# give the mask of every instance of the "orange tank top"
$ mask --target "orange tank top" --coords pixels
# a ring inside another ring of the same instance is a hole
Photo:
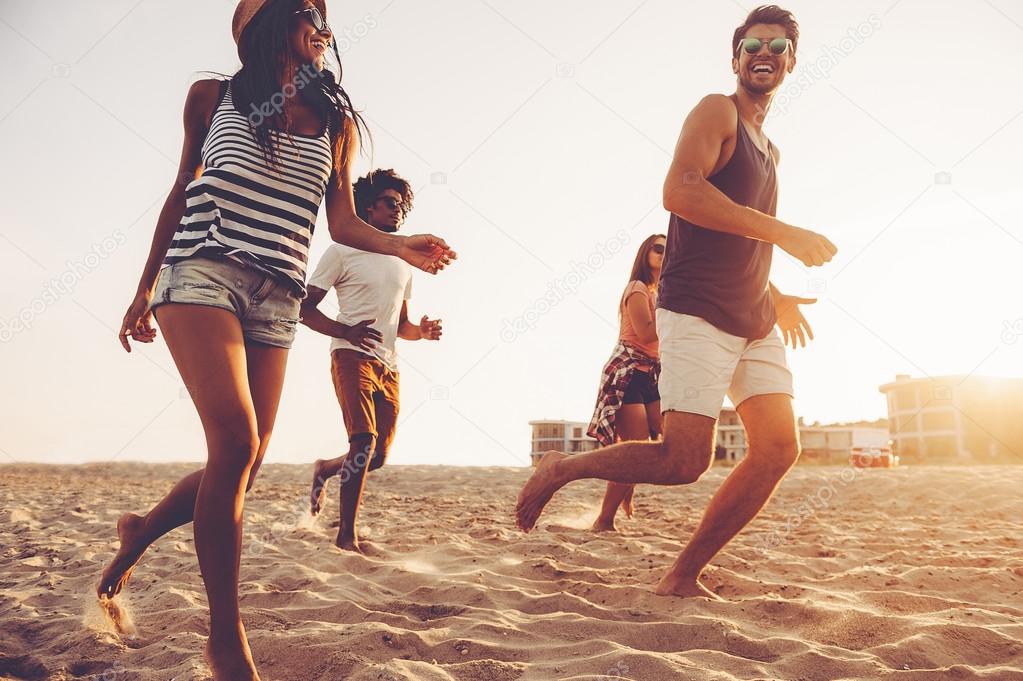
[[[620,303],[620,330],[619,339],[627,342],[652,358],[658,358],[658,340],[643,343],[637,335],[630,318],[626,305],[627,301],[634,295],[640,295],[644,297],[650,311],[651,319],[655,319],[655,296],[643,282],[636,280],[629,282]]]

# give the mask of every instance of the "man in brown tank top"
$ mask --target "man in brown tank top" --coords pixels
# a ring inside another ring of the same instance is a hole
[[[749,451],[713,497],[689,543],[655,590],[662,595],[720,597],[699,583],[700,574],[716,553],[758,514],[800,454],[797,425],[792,406],[792,379],[785,360],[785,346],[776,325],[793,348],[813,335],[798,305],[815,301],[781,295],[768,281],[773,246],[778,246],[810,267],[828,263],[838,250],[826,237],[776,220],[778,151],[760,129],[773,97],[795,65],[799,30],[792,14],[773,5],[755,9],[735,32],[730,48],[738,88],[733,95],[706,96],[685,120],[663,191],[664,205],[671,214],[666,255],[660,280],[657,323],[662,369],[660,381],[664,431],[662,442],[627,442],[572,457],[556,451],[546,454],[520,494],[516,510],[518,526],[529,531],[554,493],[573,479],[596,478],[626,484],[685,485],[697,481],[712,464],[716,421],[726,393],[736,406],[748,435]]]

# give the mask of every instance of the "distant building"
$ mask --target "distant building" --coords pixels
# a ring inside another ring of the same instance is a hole
[[[889,431],[877,423],[865,423],[807,426],[799,422],[800,439],[803,452],[801,460],[805,462],[822,463],[847,463],[854,447],[881,447],[889,445]],[[597,442],[585,434],[589,423],[558,420],[539,420],[528,422],[532,429],[532,441],[531,458],[534,466],[545,451],[554,450],[569,453],[587,452],[597,448]],[[731,408],[723,408],[719,415],[715,446],[715,459],[735,463],[745,458],[748,447],[746,432],[737,411]]]
[[[1003,379],[973,376],[948,376],[921,378],[899,375],[895,381],[881,386],[880,391],[887,397],[890,435],[896,453],[905,462],[1023,462],[1023,379]]]
[[[853,447],[883,447],[889,444],[888,430],[872,424],[805,425],[800,421],[799,430],[802,453],[800,460],[805,463],[848,463]],[[736,410],[726,408],[721,411],[718,422],[715,458],[735,463],[745,457],[748,447],[746,433]]]
[[[597,446],[597,441],[585,434],[590,423],[556,420],[537,420],[528,422],[532,429],[532,442],[531,457],[534,467],[546,451],[553,450],[569,453],[578,453],[594,450]]]
[[[534,466],[545,451],[554,450],[569,453],[577,453],[589,451],[597,448],[596,440],[587,436],[588,422],[576,422],[560,420],[538,420],[528,422],[532,429],[532,439],[531,458]],[[742,459],[745,455],[747,446],[744,429],[734,409],[723,409],[720,416],[717,436],[716,457],[734,462]]]
[[[745,430],[735,409],[723,408],[719,415],[715,451],[715,458],[735,463],[745,457],[748,448]]]
[[[805,463],[838,464],[848,464],[853,448],[889,447],[889,432],[886,428],[867,427],[855,425],[800,425],[801,461]]]

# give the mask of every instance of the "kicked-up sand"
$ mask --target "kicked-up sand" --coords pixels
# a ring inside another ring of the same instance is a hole
[[[370,475],[362,518],[370,556],[339,552],[335,547],[338,484],[331,485],[327,509],[314,523],[306,513],[312,466],[265,466],[247,504],[240,604],[263,681],[433,681],[749,679],[1023,680],[1023,467],[907,468],[890,471],[797,467],[762,516],[716,558],[704,581],[727,602],[657,597],[650,592],[694,528],[709,497],[729,470],[716,467],[694,486],[638,489],[635,518],[619,520],[619,535],[588,532],[604,487],[596,482],[572,484],[556,496],[533,533],[525,535],[513,527],[513,504],[529,470],[500,468],[387,467]],[[105,465],[74,467],[0,466],[0,679],[193,681],[210,677],[200,658],[208,623],[189,525],[163,538],[144,557],[114,608],[101,609],[93,592],[101,572],[116,548],[115,523],[122,512],[147,510],[192,465]]]

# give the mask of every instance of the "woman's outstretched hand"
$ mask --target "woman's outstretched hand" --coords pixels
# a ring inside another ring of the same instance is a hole
[[[124,317],[118,337],[121,344],[127,352],[131,353],[131,347],[128,340],[129,335],[136,342],[151,343],[157,337],[157,331],[152,325],[152,313],[150,309],[152,293],[143,292],[136,295]]]
[[[405,238],[397,255],[410,264],[430,274],[436,274],[457,258],[457,254],[451,250],[443,239],[429,234],[416,235]]]

